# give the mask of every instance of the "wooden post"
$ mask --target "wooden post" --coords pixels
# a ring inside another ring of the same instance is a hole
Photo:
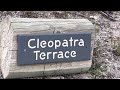
[[[3,36],[2,38],[3,32],[4,32],[9,29],[10,23],[10,16],[7,16],[6,18],[1,21],[0,22],[0,70],[1,68],[2,53],[2,49],[4,48],[1,48],[5,46],[2,46],[2,40]]]
[[[1,29],[2,31],[1,26],[1,21],[0,24],[0,70],[1,68]]]
[[[63,33],[80,32],[92,32],[92,40],[91,44],[92,50],[94,46],[95,30],[91,22],[85,19],[47,19],[29,18],[11,18],[7,20],[6,21],[2,26],[3,27],[2,30],[3,32],[1,36],[1,43],[2,49],[1,47],[2,52],[1,57],[1,68],[3,75],[4,78],[14,78],[31,77],[38,76],[55,75],[66,74],[75,73],[79,73],[85,71],[86,71],[91,67],[92,61],[92,57],[93,49],[91,52],[91,59],[86,61],[72,62],[58,63],[42,64],[28,65],[18,66],[17,63],[17,35],[21,35],[28,34],[33,35],[31,34],[49,33],[55,33],[59,32]]]
[[[2,29],[1,25],[2,26],[0,21],[0,70],[1,68],[1,38],[2,32],[1,34],[2,30]]]

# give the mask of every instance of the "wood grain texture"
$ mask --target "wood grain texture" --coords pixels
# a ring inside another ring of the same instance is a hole
[[[0,70],[1,68],[1,49],[2,49],[1,44],[1,40],[2,28],[2,24],[1,26],[2,22],[0,22]]]
[[[36,34],[55,33],[59,32],[60,33],[64,33],[83,32],[91,32],[92,34],[92,38],[91,47],[95,47],[94,46],[95,30],[91,22],[85,19],[48,19],[22,18],[13,18],[9,19],[9,21],[10,23],[6,25],[5,23],[4,27],[7,29],[2,31],[4,31],[1,37],[2,53],[2,62],[1,66],[4,78],[16,78],[29,77],[40,76],[53,75],[64,74],[75,73],[79,73],[83,71],[87,71],[91,66],[92,62],[92,60],[84,61],[71,62],[59,63],[41,64],[31,65],[17,66],[17,35],[24,34],[31,34],[29,35]],[[91,53],[91,59],[92,57],[92,51]]]
[[[9,72],[9,68],[8,70],[10,63],[7,61],[10,60],[10,57],[8,53],[9,52],[9,48],[11,47],[10,42],[11,42],[12,42],[10,39],[10,38],[12,35],[11,36],[9,29],[10,31],[10,26],[11,22],[10,21],[10,17],[6,17],[1,23],[1,61],[0,65],[1,67],[2,73],[4,73],[5,78],[8,74]],[[8,41],[9,41],[10,41],[9,43]]]

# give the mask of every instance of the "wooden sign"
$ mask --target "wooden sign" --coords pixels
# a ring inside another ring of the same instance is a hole
[[[70,74],[84,72],[88,71],[91,66],[92,62],[92,58],[94,45],[95,31],[94,27],[90,21],[86,19],[49,19],[29,18],[7,18],[2,21],[0,26],[1,28],[1,60],[1,68],[3,76],[3,78],[12,78],[33,77],[38,76],[57,75]]]

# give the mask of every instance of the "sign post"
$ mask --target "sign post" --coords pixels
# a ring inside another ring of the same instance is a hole
[[[44,19],[24,18],[12,18],[10,19],[9,20],[10,24],[10,28],[6,28],[1,37],[2,52],[1,67],[4,79],[5,78],[15,78],[30,77],[39,76],[54,75],[67,74],[74,73],[78,73],[89,70],[91,66],[92,62],[92,56],[94,41],[95,35],[95,31],[93,26],[91,22],[85,19]],[[60,32],[61,33],[56,33],[56,32]]]

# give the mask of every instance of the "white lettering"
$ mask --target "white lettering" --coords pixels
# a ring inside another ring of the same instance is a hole
[[[72,40],[73,42],[72,36],[69,41],[70,41],[70,45],[72,48]]]
[[[49,59],[49,55],[53,53],[51,52],[47,52],[47,59]]]
[[[76,46],[76,42],[80,40],[76,39],[74,41],[74,46]]]
[[[71,51],[71,57],[76,57],[76,52],[75,51]]]
[[[40,46],[43,48],[47,47],[46,46],[46,41],[44,40],[40,42]]]
[[[69,54],[71,52],[67,51],[65,53],[65,57],[68,58],[70,57],[68,55],[67,57],[67,52]]]
[[[38,60],[38,52],[41,52],[39,51],[34,51],[33,53],[37,54],[34,56],[36,56],[36,60]]]
[[[49,41],[48,43],[48,47],[53,47],[54,43],[53,41]],[[50,46],[50,44],[51,44],[51,45]]]
[[[30,43],[31,41],[35,41],[35,39],[30,39],[28,42],[28,47],[32,49],[36,48],[36,46],[31,46]]]
[[[84,40],[82,39],[79,40],[81,41],[77,44],[80,46],[84,46]]]
[[[40,57],[41,60],[44,60],[46,55],[44,52],[42,52],[39,57]]]
[[[62,44],[63,47],[68,47],[68,42],[65,38],[63,41],[64,41]]]
[[[57,52],[53,52],[53,59],[55,59],[55,54],[57,54]]]
[[[63,52],[61,51],[59,51],[59,53],[57,57],[60,58],[65,58],[63,56]]]
[[[61,43],[60,40],[55,40],[55,48],[56,50],[59,46],[60,48]]]
[[[37,39],[37,48],[39,48],[39,39]]]

